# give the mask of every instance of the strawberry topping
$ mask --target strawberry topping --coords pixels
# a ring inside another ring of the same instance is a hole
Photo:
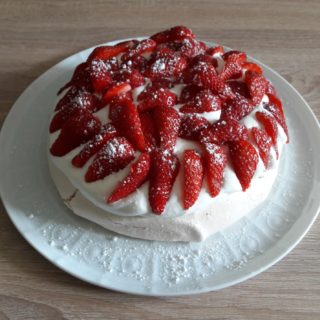
[[[164,150],[173,151],[175,146],[179,131],[181,119],[179,114],[174,108],[164,107],[159,107],[154,109],[154,117],[157,130],[158,130],[160,147]]]
[[[145,182],[149,180],[149,200],[152,211],[156,214],[163,214],[179,170],[179,160],[175,152],[181,148],[182,139],[191,140],[200,147],[201,154],[194,150],[185,150],[182,157],[183,169],[183,206],[186,211],[195,204],[199,196],[205,175],[209,194],[214,198],[220,193],[224,182],[224,171],[229,157],[244,192],[249,187],[260,157],[267,169],[271,156],[272,145],[277,155],[278,123],[289,137],[282,104],[274,87],[263,75],[263,70],[259,65],[248,61],[245,52],[234,50],[226,52],[222,46],[209,47],[203,42],[197,40],[191,30],[183,26],[176,26],[143,40],[128,40],[113,46],[99,46],[92,51],[87,60],[76,67],[70,81],[58,91],[68,90],[57,104],[49,129],[51,134],[61,130],[50,151],[53,156],[62,157],[79,146],[79,151],[71,160],[73,167],[86,168],[85,181],[89,183],[103,179],[109,175],[125,168],[136,158],[135,162],[131,164],[129,173],[105,199],[109,205],[131,195]],[[255,127],[248,130],[241,120],[256,110],[259,104],[265,111],[254,112],[263,129]],[[221,111],[219,121],[212,121],[207,113]],[[268,95],[269,101],[262,103],[263,96]]]
[[[141,128],[141,124],[137,109],[133,102],[129,100],[119,101],[113,102],[110,106],[109,118],[117,129],[119,133],[128,139],[137,150],[144,151],[145,149],[145,142],[143,133]]]
[[[58,137],[53,144],[50,149],[52,155],[60,157],[65,155],[75,148],[88,141],[101,130],[101,123],[98,118],[94,116],[88,111],[82,111],[77,113],[76,113],[69,119],[64,124]]]
[[[96,155],[92,163],[89,167],[85,175],[86,182],[93,182],[104,178],[112,173],[117,172],[122,169],[126,167],[134,158],[134,149],[125,137],[115,137],[110,139]]]
[[[237,177],[242,187],[243,192],[244,191],[249,188],[253,176],[256,170],[259,158],[256,149],[248,141],[242,140],[237,141],[229,142],[229,151],[232,164]]]
[[[152,152],[151,155],[150,181],[149,188],[149,200],[152,211],[156,214],[160,214],[164,211],[166,204],[169,199],[172,188],[175,180],[178,174],[180,165],[177,156],[165,150],[158,149]]]
[[[110,204],[120,200],[126,197],[137,190],[147,179],[150,167],[150,157],[148,153],[142,153],[139,157],[137,161],[131,165],[129,175],[123,180],[119,184],[109,197],[105,200]]]
[[[227,158],[225,153],[223,147],[217,145],[213,143],[205,143],[203,146],[204,151],[204,155],[205,165],[207,173],[208,188],[209,194],[213,197],[217,196],[220,192],[223,184],[223,175],[224,169],[227,163]]]
[[[204,173],[204,169],[203,162],[200,155],[196,151],[192,150],[185,150],[183,157],[184,179],[184,198],[183,205],[185,210],[189,209],[197,200],[201,190],[203,179]]]

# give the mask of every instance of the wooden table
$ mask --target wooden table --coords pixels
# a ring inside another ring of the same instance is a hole
[[[261,1],[259,5],[254,1],[245,0],[235,1],[90,1],[72,1],[0,0],[0,117],[2,123],[15,100],[30,83],[48,68],[69,55],[87,47],[110,40],[133,36],[146,35],[167,27],[179,24],[188,25],[202,39],[220,42],[227,46],[241,49],[264,62],[282,75],[301,92],[319,118],[320,112],[320,1]],[[183,319],[320,319],[320,219],[316,222],[302,242],[284,259],[266,272],[246,282],[221,291],[194,296],[165,299],[147,298],[117,293],[92,286],[74,278],[55,267],[29,246],[12,225],[2,206],[0,212],[0,319],[172,319],[176,318]]]

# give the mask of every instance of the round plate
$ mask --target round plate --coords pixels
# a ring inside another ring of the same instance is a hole
[[[168,243],[133,239],[115,234],[76,216],[64,205],[49,175],[46,150],[49,120],[53,110],[57,91],[70,77],[75,66],[86,59],[92,48],[67,58],[50,69],[31,84],[18,99],[10,112],[2,129],[0,140],[1,157],[0,162],[0,190],[5,207],[15,226],[30,244],[51,262],[67,272],[83,280],[102,287],[130,293],[161,296],[194,294],[224,288],[248,279],[263,271],[286,255],[302,238],[315,220],[320,204],[320,164],[319,159],[320,134],[319,125],[309,106],[297,91],[285,80],[269,68],[258,62],[263,67],[266,77],[272,81],[284,103],[284,108],[288,122],[290,137],[290,143],[286,146],[281,163],[280,173],[269,197],[262,207],[251,213],[230,227],[201,243]]]

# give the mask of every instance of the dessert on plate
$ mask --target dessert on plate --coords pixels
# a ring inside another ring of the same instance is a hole
[[[60,89],[59,96],[49,127],[49,162],[52,177],[62,197],[74,213],[118,233],[142,239],[169,241],[201,241],[230,225],[263,203],[270,191],[277,175],[281,153],[288,140],[288,131],[281,101],[274,87],[264,76],[260,66],[247,60],[247,55],[243,52],[234,50],[226,52],[222,46],[211,47],[196,38],[189,28],[178,26],[155,34],[149,38],[128,40],[117,44],[96,47],[90,54],[87,59],[76,67],[71,80]]]

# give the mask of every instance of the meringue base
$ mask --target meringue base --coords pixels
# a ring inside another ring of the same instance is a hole
[[[98,208],[85,198],[81,194],[69,181],[61,171],[49,161],[49,166],[52,178],[59,192],[66,205],[77,215],[93,222],[107,229],[123,235],[146,240],[194,242],[199,242],[231,225],[257,207],[262,204],[270,192],[277,175],[277,166],[268,170],[268,174],[262,178],[253,179],[252,183],[250,188],[244,192],[225,193],[221,193],[215,199],[216,201],[205,210],[201,212],[188,214],[178,217],[173,218],[151,214],[140,216],[129,217],[117,216]]]

